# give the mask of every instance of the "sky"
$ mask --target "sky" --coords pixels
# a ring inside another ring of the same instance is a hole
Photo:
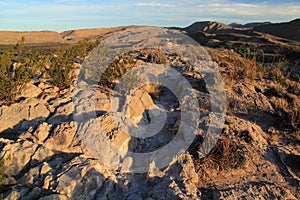
[[[148,1],[144,0],[112,0],[108,1],[100,0],[93,0],[89,1],[83,0],[46,0],[42,1],[36,0],[17,0],[13,1],[5,0],[0,0],[0,30],[24,31],[51,30],[61,32],[67,30],[90,28],[113,27],[127,25],[144,25],[168,27],[174,26],[179,27],[185,27],[196,21],[216,21],[228,24],[233,22],[237,23],[258,22],[266,21],[277,22],[286,22],[300,17],[300,0],[221,0],[153,0]]]

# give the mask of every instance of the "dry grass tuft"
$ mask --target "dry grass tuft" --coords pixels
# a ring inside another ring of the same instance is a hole
[[[168,60],[166,56],[161,50],[152,48],[147,48],[149,49],[145,49],[140,52],[140,56],[142,57],[146,57],[146,62],[154,63],[159,64],[167,64]]]
[[[202,158],[196,162],[196,168],[199,173],[200,174],[205,173],[206,170],[210,168],[218,170],[224,170],[235,169],[240,167],[244,165],[246,159],[245,158],[245,154],[246,152],[243,145],[239,144],[228,137],[226,136],[221,136],[216,145],[210,152],[206,157]]]

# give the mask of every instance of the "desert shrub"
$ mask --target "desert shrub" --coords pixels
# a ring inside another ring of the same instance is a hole
[[[0,163],[0,187],[4,182],[5,178],[4,169],[3,170],[4,164],[4,158],[1,158]]]
[[[56,54],[50,56],[50,64],[49,68],[46,68],[46,74],[50,77],[51,81],[52,84],[60,88],[61,89],[69,87],[72,81],[73,76],[72,78],[71,72],[73,65],[72,52],[68,50],[65,50],[61,49],[56,52]]]
[[[35,64],[38,59],[38,55],[31,52],[24,53],[19,50],[17,55],[14,51],[9,51],[3,52],[0,56],[0,100],[4,101],[4,103],[11,103],[22,88],[34,75],[37,70],[35,70]]]
[[[91,50],[92,50],[100,44],[101,40],[99,39],[98,39],[94,41],[81,40],[76,44],[68,49],[69,53],[69,56],[76,61],[82,62]]]
[[[237,51],[240,55],[244,55],[252,53],[251,52],[250,48],[239,48]]]
[[[72,80],[71,72],[73,64],[76,60],[82,61],[87,55],[89,51],[90,51],[100,43],[100,39],[93,42],[81,41],[75,45],[67,49],[61,48],[54,54],[49,53],[45,55],[40,54],[38,51],[33,51],[25,48],[25,38],[22,37],[12,50],[6,51],[0,53],[0,101],[5,104],[8,104],[13,102],[16,96],[22,89],[25,84],[35,76],[45,74],[49,77],[52,84],[61,88],[65,88],[69,86]]]
[[[100,78],[99,84],[100,83],[101,85],[105,85],[110,87],[113,86],[114,81],[115,81],[121,78],[123,74],[124,74],[130,69],[136,66],[136,61],[133,57],[124,54],[119,57],[113,60],[113,61],[106,69]]]
[[[241,80],[245,80],[252,81],[259,77],[259,69],[261,68],[261,64],[257,62],[255,54],[250,57],[249,57],[244,53],[241,55],[232,51],[228,50],[224,50],[208,49],[208,51],[210,54],[212,58],[220,67],[225,69],[222,74],[225,80],[225,84],[230,87],[234,85],[235,82]]]
[[[279,115],[281,116],[286,112],[288,111],[289,107],[289,105],[287,101],[283,98],[277,98],[273,96],[272,98],[271,96],[271,103],[272,103],[274,108]]]
[[[0,159],[0,186],[6,183],[6,178],[8,177],[6,173],[10,173],[10,169],[4,169],[5,163],[7,166],[7,162],[10,163],[11,161],[11,157],[10,155],[6,156],[5,157],[5,152],[4,154]],[[11,164],[8,164],[8,167],[11,167]]]
[[[298,82],[287,80],[286,81],[287,91],[298,96],[300,96],[300,83]]]
[[[12,53],[8,51],[9,52],[5,52],[0,55],[0,99],[3,100],[11,101],[15,87],[15,85],[12,81],[12,77],[13,75],[11,70],[12,66],[12,61],[13,55]]]
[[[90,42],[86,40],[82,40],[78,42],[78,43],[71,47],[66,49],[67,48],[62,47],[54,54],[48,56],[49,63],[49,67],[45,68],[46,73],[50,79],[52,84],[60,88],[61,89],[69,87],[74,78],[72,75],[73,66],[75,62],[83,62],[83,61],[86,57],[90,51],[100,44],[100,40],[98,40]]]
[[[278,83],[282,85],[285,83],[286,77],[285,77],[283,72],[280,66],[277,66],[270,70],[271,73],[270,74],[271,77],[270,78],[276,83]]]
[[[221,136],[217,143],[213,148],[208,155],[202,158],[196,162],[196,167],[198,172],[202,173],[206,170],[210,168],[220,170],[225,170],[234,169],[243,166],[245,162],[245,157],[246,151],[244,146],[226,136]]]
[[[140,52],[140,56],[145,57],[146,57],[146,62],[154,63],[159,64],[166,64],[168,60],[167,59],[167,58],[161,50],[152,48],[147,48],[149,49],[145,49]]]
[[[17,56],[17,60],[15,61],[20,62],[23,56],[24,51],[25,47],[25,37],[23,36],[16,44],[14,47],[14,52]]]
[[[290,95],[286,95],[283,97],[278,97],[272,96],[270,101],[277,115],[281,118],[281,122],[282,122],[281,126],[293,129],[296,133],[299,129],[300,127],[300,117],[299,100],[297,96],[289,94]]]

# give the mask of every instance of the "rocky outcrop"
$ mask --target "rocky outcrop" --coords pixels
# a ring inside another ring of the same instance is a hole
[[[261,88],[252,81],[234,82],[232,87],[227,89],[229,111],[220,138],[221,148],[217,145],[211,152],[224,151],[216,157],[211,154],[203,158],[199,158],[199,151],[211,120],[219,115],[209,115],[213,105],[221,105],[225,103],[210,99],[210,93],[206,90],[201,75],[174,55],[168,55],[173,67],[185,77],[197,92],[193,93],[186,89],[188,84],[170,75],[167,80],[181,98],[189,94],[193,98],[182,98],[185,104],[191,103],[195,99],[199,100],[200,118],[195,140],[190,148],[162,169],[145,173],[125,173],[106,165],[89,151],[89,147],[84,144],[84,137],[79,137],[78,127],[95,123],[103,130],[95,133],[103,135],[115,146],[127,152],[150,152],[167,144],[175,138],[179,128],[182,115],[178,100],[172,91],[164,89],[155,94],[149,86],[137,90],[128,101],[126,117],[131,118],[134,126],[154,124],[155,128],[163,118],[162,112],[166,112],[167,120],[157,135],[149,138],[136,138],[121,129],[114,116],[117,108],[111,104],[123,102],[112,90],[108,92],[99,86],[93,86],[96,90],[92,98],[84,85],[79,92],[72,87],[62,90],[47,84],[47,81],[41,79],[33,81],[25,87],[18,101],[8,106],[0,106],[0,143],[3,174],[5,174],[5,182],[0,188],[5,199],[39,199],[43,200],[88,199],[209,199],[219,198],[232,199],[238,198],[253,199],[269,199],[276,198],[299,199],[299,141],[288,134],[281,140],[272,143],[279,130],[273,127],[278,123],[273,104],[264,89],[267,82],[260,83]],[[219,163],[223,158],[234,159],[225,161],[232,163],[234,167],[223,168]],[[84,100],[94,100],[95,108],[84,107]],[[93,137],[92,143],[97,151],[104,151],[102,146],[96,146],[98,137]],[[218,68],[225,73],[231,69],[225,64]],[[184,126],[179,134],[189,131],[190,126]],[[187,125],[191,121],[193,116],[189,115]],[[76,99],[76,94],[82,98]],[[110,98],[113,93],[115,98]],[[151,163],[151,167],[157,163]]]
[[[18,133],[19,131],[23,131],[28,129],[30,127],[38,125],[41,121],[45,121],[49,115],[50,113],[45,104],[45,101],[39,99],[33,98],[29,98],[19,103],[14,104],[10,106],[2,106],[1,108],[0,125],[0,130],[1,134],[7,134],[8,139],[9,138],[13,138],[14,134]]]

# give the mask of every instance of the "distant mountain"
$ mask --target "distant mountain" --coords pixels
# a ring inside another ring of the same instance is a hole
[[[258,26],[264,25],[271,24],[271,22],[254,22],[252,23],[243,24],[233,23],[229,24],[229,26],[231,26],[233,28],[244,28],[251,29]]]
[[[205,21],[203,22],[196,22],[189,26],[182,29],[185,31],[192,37],[198,41],[199,36],[203,38],[208,34],[225,35],[234,35],[239,34],[251,36],[254,36],[260,33],[266,33],[277,37],[294,41],[300,41],[300,19],[297,19],[290,22],[281,23],[259,22],[248,23],[243,25],[241,24],[233,23],[228,25],[216,22]]]
[[[25,40],[25,43],[31,44],[46,43],[62,43],[63,41],[62,37],[61,36],[58,32],[50,31],[41,31],[25,32],[5,31],[0,31],[0,44],[4,45],[15,44],[24,36]]]
[[[25,39],[25,44],[43,44],[58,43],[56,44],[64,43],[68,43],[72,44],[84,39],[91,40],[96,39],[100,37],[104,37],[116,32],[135,27],[133,26],[124,27],[106,28],[83,29],[75,30],[71,30],[60,33],[53,31],[30,31],[26,32],[10,31],[0,31],[0,45],[13,45],[17,43],[24,35]]]
[[[285,57],[299,59],[300,47],[299,39],[300,41],[300,20],[295,20],[291,22],[276,24],[272,24],[269,22],[261,22],[249,23],[244,25],[238,24],[234,24],[226,25],[221,23],[208,21],[202,22],[196,22],[189,26],[182,29],[184,31],[191,37],[201,45],[216,48],[234,49],[238,52],[244,51],[246,49],[251,52],[263,52],[263,56],[261,59],[265,61],[273,61]]]
[[[109,28],[101,28],[87,29],[83,29],[75,30],[65,31],[61,33],[62,38],[69,41],[76,41],[84,39],[95,39],[100,37],[98,36],[102,36],[107,35],[112,33],[130,28],[134,27],[133,26],[129,26],[125,27],[126,26],[119,26],[121,27]]]
[[[291,40],[300,41],[300,19],[297,19],[290,22],[282,23],[269,24],[263,25],[258,26],[253,28],[253,30],[259,32],[266,33],[277,36],[283,38]]]
[[[258,22],[250,23],[244,25],[235,23],[228,25],[221,23],[208,21],[196,22],[185,28],[177,28],[173,27],[173,29],[180,30],[186,33],[201,44],[215,47],[231,43],[236,49],[239,45],[243,45],[247,46],[249,43],[253,43],[253,46],[259,46],[259,44],[271,44],[269,40],[273,34],[271,41],[273,41],[292,43],[300,40],[300,19],[297,19],[290,22],[282,23]],[[135,28],[135,26],[129,26],[127,27],[103,28],[72,30],[60,33],[52,31],[39,31],[27,32],[5,31],[0,31],[0,45],[14,45],[23,35],[25,39],[26,44],[46,44],[54,43],[59,44],[64,43],[71,44],[83,39],[93,39],[109,37],[112,34],[130,28]],[[289,41],[283,41],[287,39]],[[298,45],[292,44],[294,46]]]
[[[229,32],[233,32],[231,31],[235,29],[230,26],[217,22],[203,21],[205,22],[196,22],[189,26],[183,29],[189,34],[194,34],[198,32],[203,32],[211,34],[222,33]]]

